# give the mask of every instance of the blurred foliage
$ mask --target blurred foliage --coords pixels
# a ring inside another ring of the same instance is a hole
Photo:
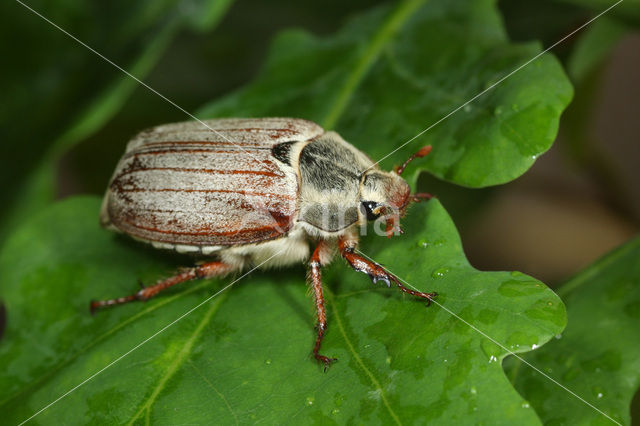
[[[173,1],[101,2],[29,2],[24,6],[17,2],[4,2],[2,6],[5,24],[0,27],[0,36],[5,40],[19,40],[19,43],[3,43],[0,52],[1,57],[12,58],[10,65],[4,68],[0,88],[6,105],[0,109],[1,157],[8,160],[0,170],[0,202],[4,207],[1,217],[0,238],[26,215],[37,211],[53,200],[56,192],[56,164],[62,154],[100,128],[121,108],[138,84],[135,80],[108,64],[95,53],[84,47],[36,14],[40,14],[54,24],[139,78],[143,78],[154,66],[177,31],[186,26],[199,30],[205,30],[216,24],[229,5],[230,0],[198,0],[184,2]]]
[[[579,96],[566,112],[564,119],[564,129],[565,143],[563,147],[568,157],[583,170],[587,170],[601,187],[603,193],[611,205],[623,215],[635,221],[640,221],[640,212],[627,200],[634,195],[634,183],[622,174],[617,165],[604,149],[608,141],[596,140],[591,127],[585,123],[590,123],[597,107],[599,99],[604,67],[612,49],[632,29],[626,24],[610,17],[603,17],[588,28],[577,43],[567,61],[567,70],[578,90]]]
[[[230,0],[108,2],[26,3],[190,112],[207,103],[201,114],[306,116],[333,128],[374,156],[382,155],[448,113],[545,47],[549,46],[613,3],[607,0],[500,1],[500,15],[493,1],[403,2],[398,9],[371,7],[379,1],[326,2],[242,1],[230,7]],[[135,418],[214,421],[398,421],[445,419],[458,422],[529,423],[558,419],[579,413],[585,424],[606,420],[521,366],[507,365],[525,402],[506,381],[497,363],[507,354],[436,306],[427,309],[396,292],[370,286],[367,279],[336,265],[327,272],[330,329],[325,352],[341,359],[326,377],[307,357],[314,319],[302,283],[303,269],[254,276],[249,284],[226,292],[42,416],[54,421],[73,412],[79,422],[113,423]],[[91,318],[84,311],[89,298],[129,294],[136,279],[151,281],[167,275],[186,259],[156,252],[97,229],[97,200],[84,198],[46,207],[56,194],[101,193],[128,137],[144,127],[189,118],[90,52],[17,3],[5,2],[0,7],[4,19],[2,55],[11,59],[4,69],[0,113],[2,172],[0,239],[13,234],[0,253],[0,339],[0,358],[7,367],[0,377],[0,403],[13,420],[21,421],[223,286],[224,282],[198,283],[143,305],[132,305]],[[533,156],[546,151],[555,135],[558,117],[571,93],[563,72],[553,55],[543,56],[537,69],[532,66],[426,133],[383,164],[387,168],[427,142],[449,151],[411,165],[419,188],[437,194],[457,222],[470,216],[489,200],[493,189],[470,190],[417,171],[423,170],[472,187],[511,181],[532,164],[519,155],[499,155],[500,147],[533,143]],[[440,303],[519,353],[540,345],[563,328],[564,312],[558,299],[539,283],[516,273],[507,289],[503,273],[481,273],[468,267],[453,223],[437,201],[410,210],[405,227],[414,231],[394,243],[368,237],[362,248],[420,287],[441,292]],[[589,321],[599,324],[609,318],[630,336],[637,322],[615,311],[613,295],[635,294],[631,244],[608,258],[620,268],[609,270],[609,260],[594,265],[560,291],[568,302],[570,326],[559,339],[531,353],[533,363],[592,402],[626,424],[630,421],[625,410],[637,383],[638,350],[590,334]],[[626,0],[607,15],[555,48],[577,90],[561,126],[568,136],[564,152],[612,193],[611,202],[624,212],[625,182],[585,136],[604,65],[613,45],[639,23],[638,0]],[[505,133],[504,111],[517,115],[511,98],[517,94],[531,108]],[[621,354],[615,378],[599,376],[617,349]],[[470,147],[465,167],[450,147]],[[534,307],[539,315],[523,320],[525,305]],[[600,343],[591,360],[579,351]],[[271,38],[283,28],[305,28],[283,31],[268,50]],[[591,298],[572,289],[575,281]],[[606,314],[594,303],[604,298]],[[595,381],[604,391],[592,393]],[[553,304],[535,308],[542,299]]]
[[[616,3],[618,3],[612,10],[611,15],[617,19],[624,21],[635,26],[640,25],[640,0],[623,0],[625,1],[613,0],[561,0],[568,3],[587,8],[593,12],[599,13],[612,6]]]
[[[566,330],[549,344],[531,354],[522,355],[526,361],[537,366],[543,366],[544,372],[556,377],[561,383],[621,423],[630,423],[629,405],[640,384],[640,330],[638,326],[640,312],[640,238],[636,238],[580,273],[561,287],[558,293],[566,303],[570,322]],[[608,420],[594,410],[586,409],[584,404],[553,383],[515,359],[511,359],[507,369],[509,377],[523,396],[527,398],[542,420],[549,424],[611,424]]]

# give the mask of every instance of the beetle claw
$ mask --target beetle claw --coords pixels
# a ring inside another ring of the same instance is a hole
[[[315,357],[318,362],[324,364],[323,369],[324,372],[326,373],[331,365],[333,363],[339,360],[336,358],[331,358],[321,355],[316,355]]]
[[[377,282],[382,281],[389,287],[391,286],[391,283],[389,278],[385,276],[370,276],[373,283],[374,284],[379,283]]]

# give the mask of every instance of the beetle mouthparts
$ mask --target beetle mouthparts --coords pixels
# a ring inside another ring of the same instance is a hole
[[[405,233],[399,225],[399,221],[397,216],[391,216],[387,218],[386,223],[386,230],[385,228],[387,238],[390,238],[397,233],[399,235]]]

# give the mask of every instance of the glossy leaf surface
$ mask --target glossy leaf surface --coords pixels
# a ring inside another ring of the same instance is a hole
[[[640,239],[636,238],[613,252],[583,271],[563,286],[560,292],[567,305],[569,323],[565,331],[542,349],[523,358],[538,367],[618,422],[630,424],[629,405],[640,384],[640,274]],[[613,424],[605,416],[523,365],[514,362],[510,369],[510,375],[519,391],[527,398],[543,420],[551,424]]]
[[[340,359],[326,374],[309,356],[314,337],[314,313],[301,268],[268,273],[255,272],[195,310],[36,417],[41,423],[123,423],[147,419],[171,423],[296,422],[365,420],[376,423],[434,421],[537,424],[536,414],[515,391],[500,368],[505,352],[447,311],[454,313],[514,351],[522,352],[543,344],[563,329],[565,321],[564,305],[545,285],[520,273],[478,272],[466,262],[455,227],[441,205],[435,200],[412,208],[404,223],[406,234],[391,240],[373,234],[363,241],[361,249],[419,288],[439,291],[438,303],[427,308],[423,302],[384,286],[372,285],[366,276],[350,270],[339,259],[325,274],[329,328],[323,351]],[[7,327],[0,351],[0,364],[6,366],[0,377],[0,409],[9,423],[19,423],[141,343],[230,282],[226,280],[188,284],[145,304],[137,303],[90,315],[87,301],[132,293],[139,277],[146,282],[168,275],[177,264],[189,265],[189,259],[164,256],[97,227],[98,198],[75,198],[55,205],[13,235],[0,257],[0,273],[4,277],[1,296],[7,308]]]

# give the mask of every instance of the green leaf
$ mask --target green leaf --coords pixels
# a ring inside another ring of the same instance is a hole
[[[576,43],[567,61],[567,71],[576,87],[575,99],[563,115],[563,148],[570,159],[590,174],[603,188],[612,206],[617,210],[631,217],[638,216],[629,205],[629,200],[633,193],[633,180],[628,178],[604,148],[608,144],[598,139],[597,132],[592,131],[593,127],[586,124],[593,122],[601,109],[602,93],[609,58],[616,44],[631,31],[631,27],[606,14],[587,27]]]
[[[587,28],[578,41],[567,62],[567,71],[574,82],[580,83],[600,69],[605,61],[610,55],[613,48],[624,36],[630,32],[629,27],[609,17],[603,16]]]
[[[143,304],[135,303],[89,315],[88,300],[125,295],[135,291],[137,278],[149,282],[168,275],[178,264],[189,265],[190,258],[170,257],[97,227],[98,198],[73,198],[53,206],[15,232],[0,255],[1,297],[7,307],[7,327],[0,352],[0,410],[6,423],[19,423],[123,355],[127,355],[37,416],[40,423],[122,423],[148,420],[166,423],[289,423],[334,422],[411,423],[430,421],[496,424],[538,424],[536,414],[513,389],[500,367],[505,351],[447,312],[454,313],[517,353],[543,344],[564,329],[565,309],[559,298],[543,284],[519,273],[476,271],[466,261],[454,224],[437,200],[412,207],[404,222],[405,235],[391,239],[374,235],[365,238],[360,248],[418,288],[439,291],[438,303],[426,308],[424,302],[383,285],[372,285],[367,277],[350,270],[338,259],[324,275],[329,326],[322,352],[340,359],[325,374],[310,356],[316,319],[300,267],[272,273],[254,272],[130,353],[132,349],[229,284],[231,280],[192,282]]]
[[[255,81],[239,91],[206,106],[198,113],[202,117],[243,116],[297,116],[313,120],[327,128],[336,130],[377,161],[496,83],[541,52],[538,44],[516,44],[509,42],[493,1],[446,0],[427,2],[409,0],[394,8],[380,8],[349,21],[342,30],[330,37],[318,38],[297,29],[281,33],[274,42],[264,69]],[[526,171],[540,154],[548,149],[556,136],[560,114],[572,97],[572,89],[560,65],[552,55],[545,54],[512,75],[414,140],[382,163],[387,168],[402,162],[420,147],[431,144],[434,148],[429,158],[409,165],[408,175],[417,176],[416,170],[427,170],[444,179],[466,186],[477,187],[500,184],[516,178]]]
[[[54,199],[56,192],[56,166],[62,154],[100,128],[120,110],[139,83],[111,65],[19,3],[1,5],[11,17],[0,29],[2,38],[16,40],[4,47],[0,54],[11,59],[7,72],[0,84],[7,106],[0,110],[2,140],[6,142],[0,145],[0,157],[10,159],[0,170],[0,204],[12,206],[3,210],[0,238],[26,216],[36,212]],[[153,68],[177,32],[188,26],[201,30],[215,24],[224,13],[231,0],[200,0],[187,3],[173,1],[115,2],[102,3],[66,2],[52,6],[38,2],[26,2],[30,7],[138,78],[144,78]]]
[[[626,0],[622,1],[614,0],[562,0],[562,1],[580,6],[586,7],[596,13],[604,12],[608,8],[617,3],[611,10],[607,13],[621,20],[623,20],[635,25],[640,24],[640,0]]]
[[[569,325],[563,333],[539,351],[523,356],[527,361],[541,369],[594,406],[623,424],[630,424],[629,405],[640,384],[640,330],[639,325],[640,316],[640,238],[636,238],[587,268],[560,288],[560,293],[567,306]],[[510,375],[516,387],[530,402],[544,422],[551,424],[611,424],[610,420],[530,369],[517,363],[512,363]]]

